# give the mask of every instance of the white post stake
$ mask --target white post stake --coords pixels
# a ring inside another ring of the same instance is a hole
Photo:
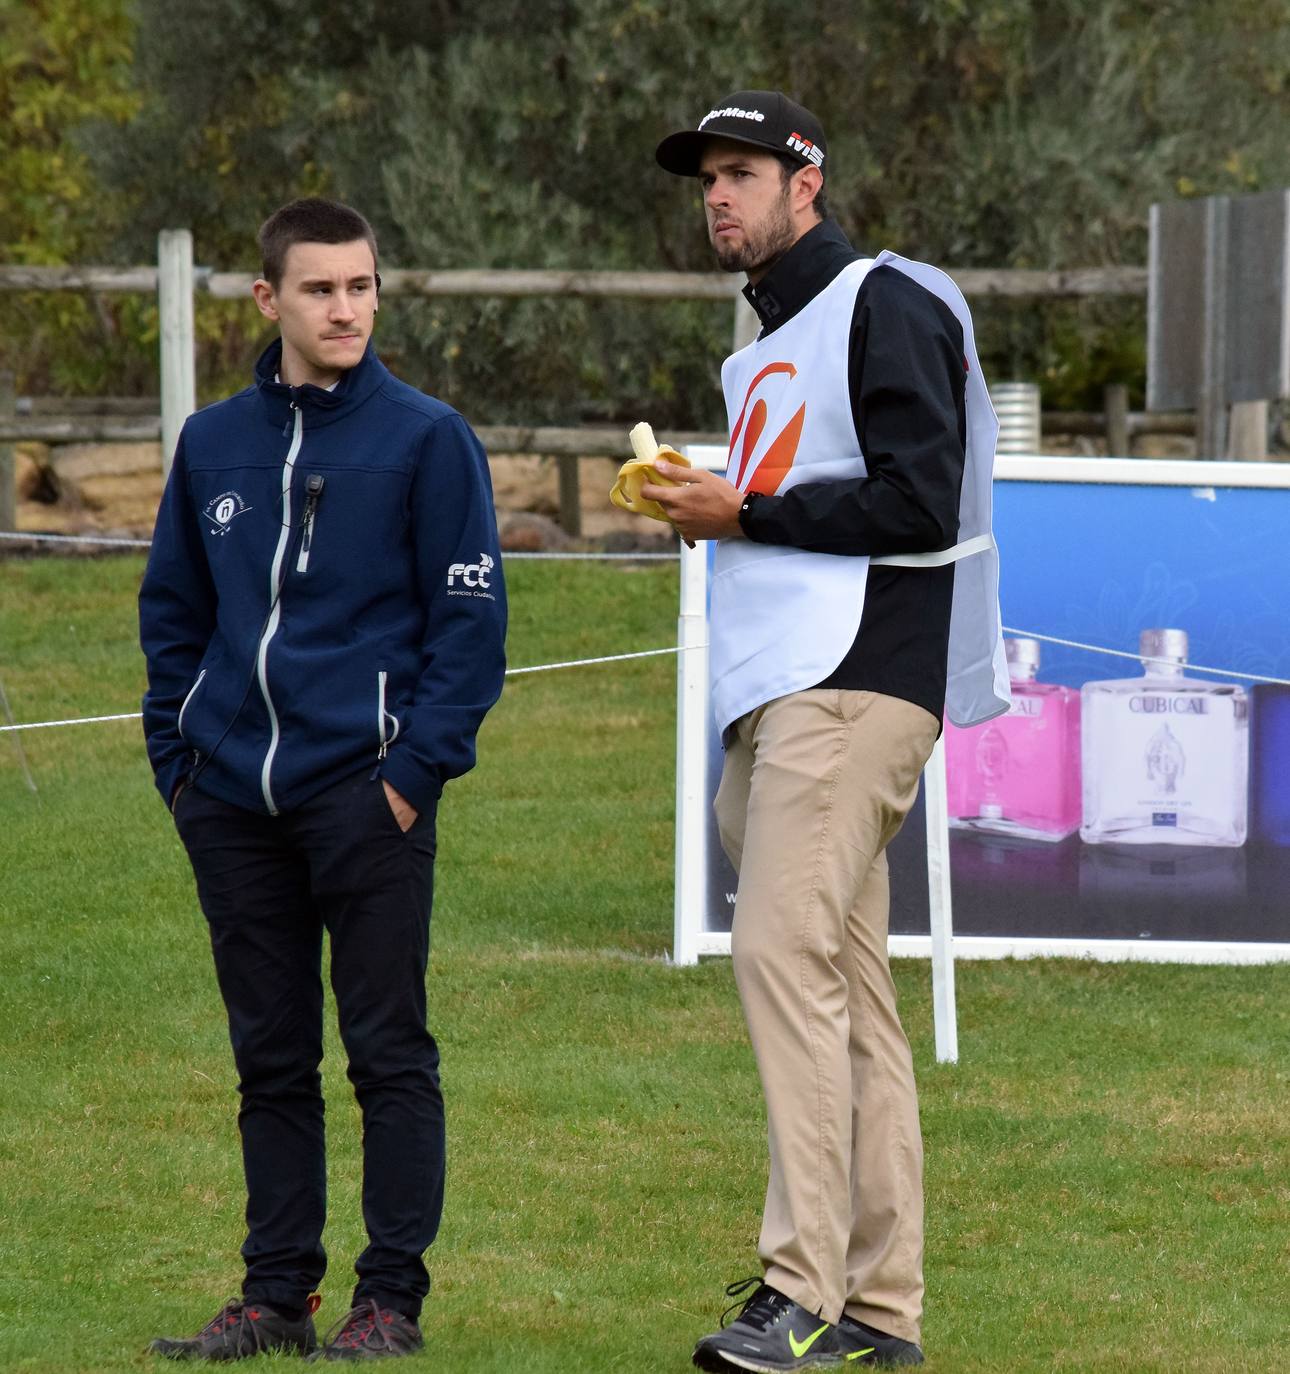
[[[957,1062],[958,1056],[952,929],[952,910],[948,815],[948,797],[943,737],[937,741],[924,772],[935,1043],[937,1062]]]
[[[191,232],[185,229],[160,231],[158,238],[158,298],[160,322],[160,381],[163,473],[168,476],[184,421],[195,409],[195,346],[193,296],[193,257]]]
[[[677,716],[674,914],[673,962],[677,964],[696,964],[699,958],[698,939],[701,930],[707,877],[706,771],[708,662],[706,645],[707,545],[701,541],[692,549],[682,544],[680,555],[680,611],[678,619]]]

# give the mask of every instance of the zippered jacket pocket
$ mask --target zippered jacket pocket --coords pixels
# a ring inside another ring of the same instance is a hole
[[[200,672],[181,705],[177,718],[176,725],[177,730],[181,737],[184,737],[183,726],[185,713],[207,675],[208,669],[203,668]]]
[[[377,675],[378,695],[378,736],[379,746],[378,759],[382,761],[386,757],[389,745],[398,737],[400,726],[397,717],[387,711],[386,704],[388,673],[384,670],[379,670]]]

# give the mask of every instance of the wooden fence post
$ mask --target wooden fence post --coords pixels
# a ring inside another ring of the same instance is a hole
[[[160,379],[163,473],[168,477],[183,422],[195,410],[195,350],[193,292],[192,235],[187,229],[161,230],[158,239],[158,298],[160,321]]]
[[[580,461],[576,454],[559,454],[557,458],[560,526],[567,535],[576,538],[581,536],[580,479]]]
[[[0,440],[0,531],[9,532],[16,530],[16,480],[14,448],[10,442]],[[15,378],[12,372],[0,371],[0,421],[14,421],[16,417],[16,403]]]
[[[1106,432],[1107,456],[1131,456],[1128,422],[1128,387],[1122,384],[1109,384],[1104,387],[1104,405]]]

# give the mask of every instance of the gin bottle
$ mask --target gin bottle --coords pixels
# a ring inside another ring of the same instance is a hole
[[[1013,701],[1008,713],[982,725],[963,730],[948,723],[945,730],[950,826],[1056,843],[1074,832],[1080,823],[1080,694],[1070,688],[1037,682],[1041,646],[1035,639],[1019,638],[1005,641]]]
[[[1083,819],[1080,835],[1086,843],[1165,844],[1239,846],[1245,842],[1247,826],[1248,706],[1246,691],[1239,686],[1187,677],[1184,672],[1188,648],[1187,632],[1177,629],[1142,630],[1138,649],[1143,658],[1144,677],[1087,683],[1083,688]]]

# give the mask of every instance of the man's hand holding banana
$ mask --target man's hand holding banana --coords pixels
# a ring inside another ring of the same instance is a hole
[[[636,457],[623,466],[610,497],[621,508],[669,521],[692,547],[695,540],[737,536],[742,532],[737,518],[743,498],[737,488],[716,474],[692,467],[675,449],[657,445],[649,425],[641,422],[630,435]]]
[[[738,517],[743,498],[737,488],[717,474],[699,468],[683,467],[658,459],[653,466],[661,476],[671,479],[679,484],[665,486],[646,483],[641,488],[642,496],[659,504],[683,538],[690,541],[738,536],[742,533]]]

